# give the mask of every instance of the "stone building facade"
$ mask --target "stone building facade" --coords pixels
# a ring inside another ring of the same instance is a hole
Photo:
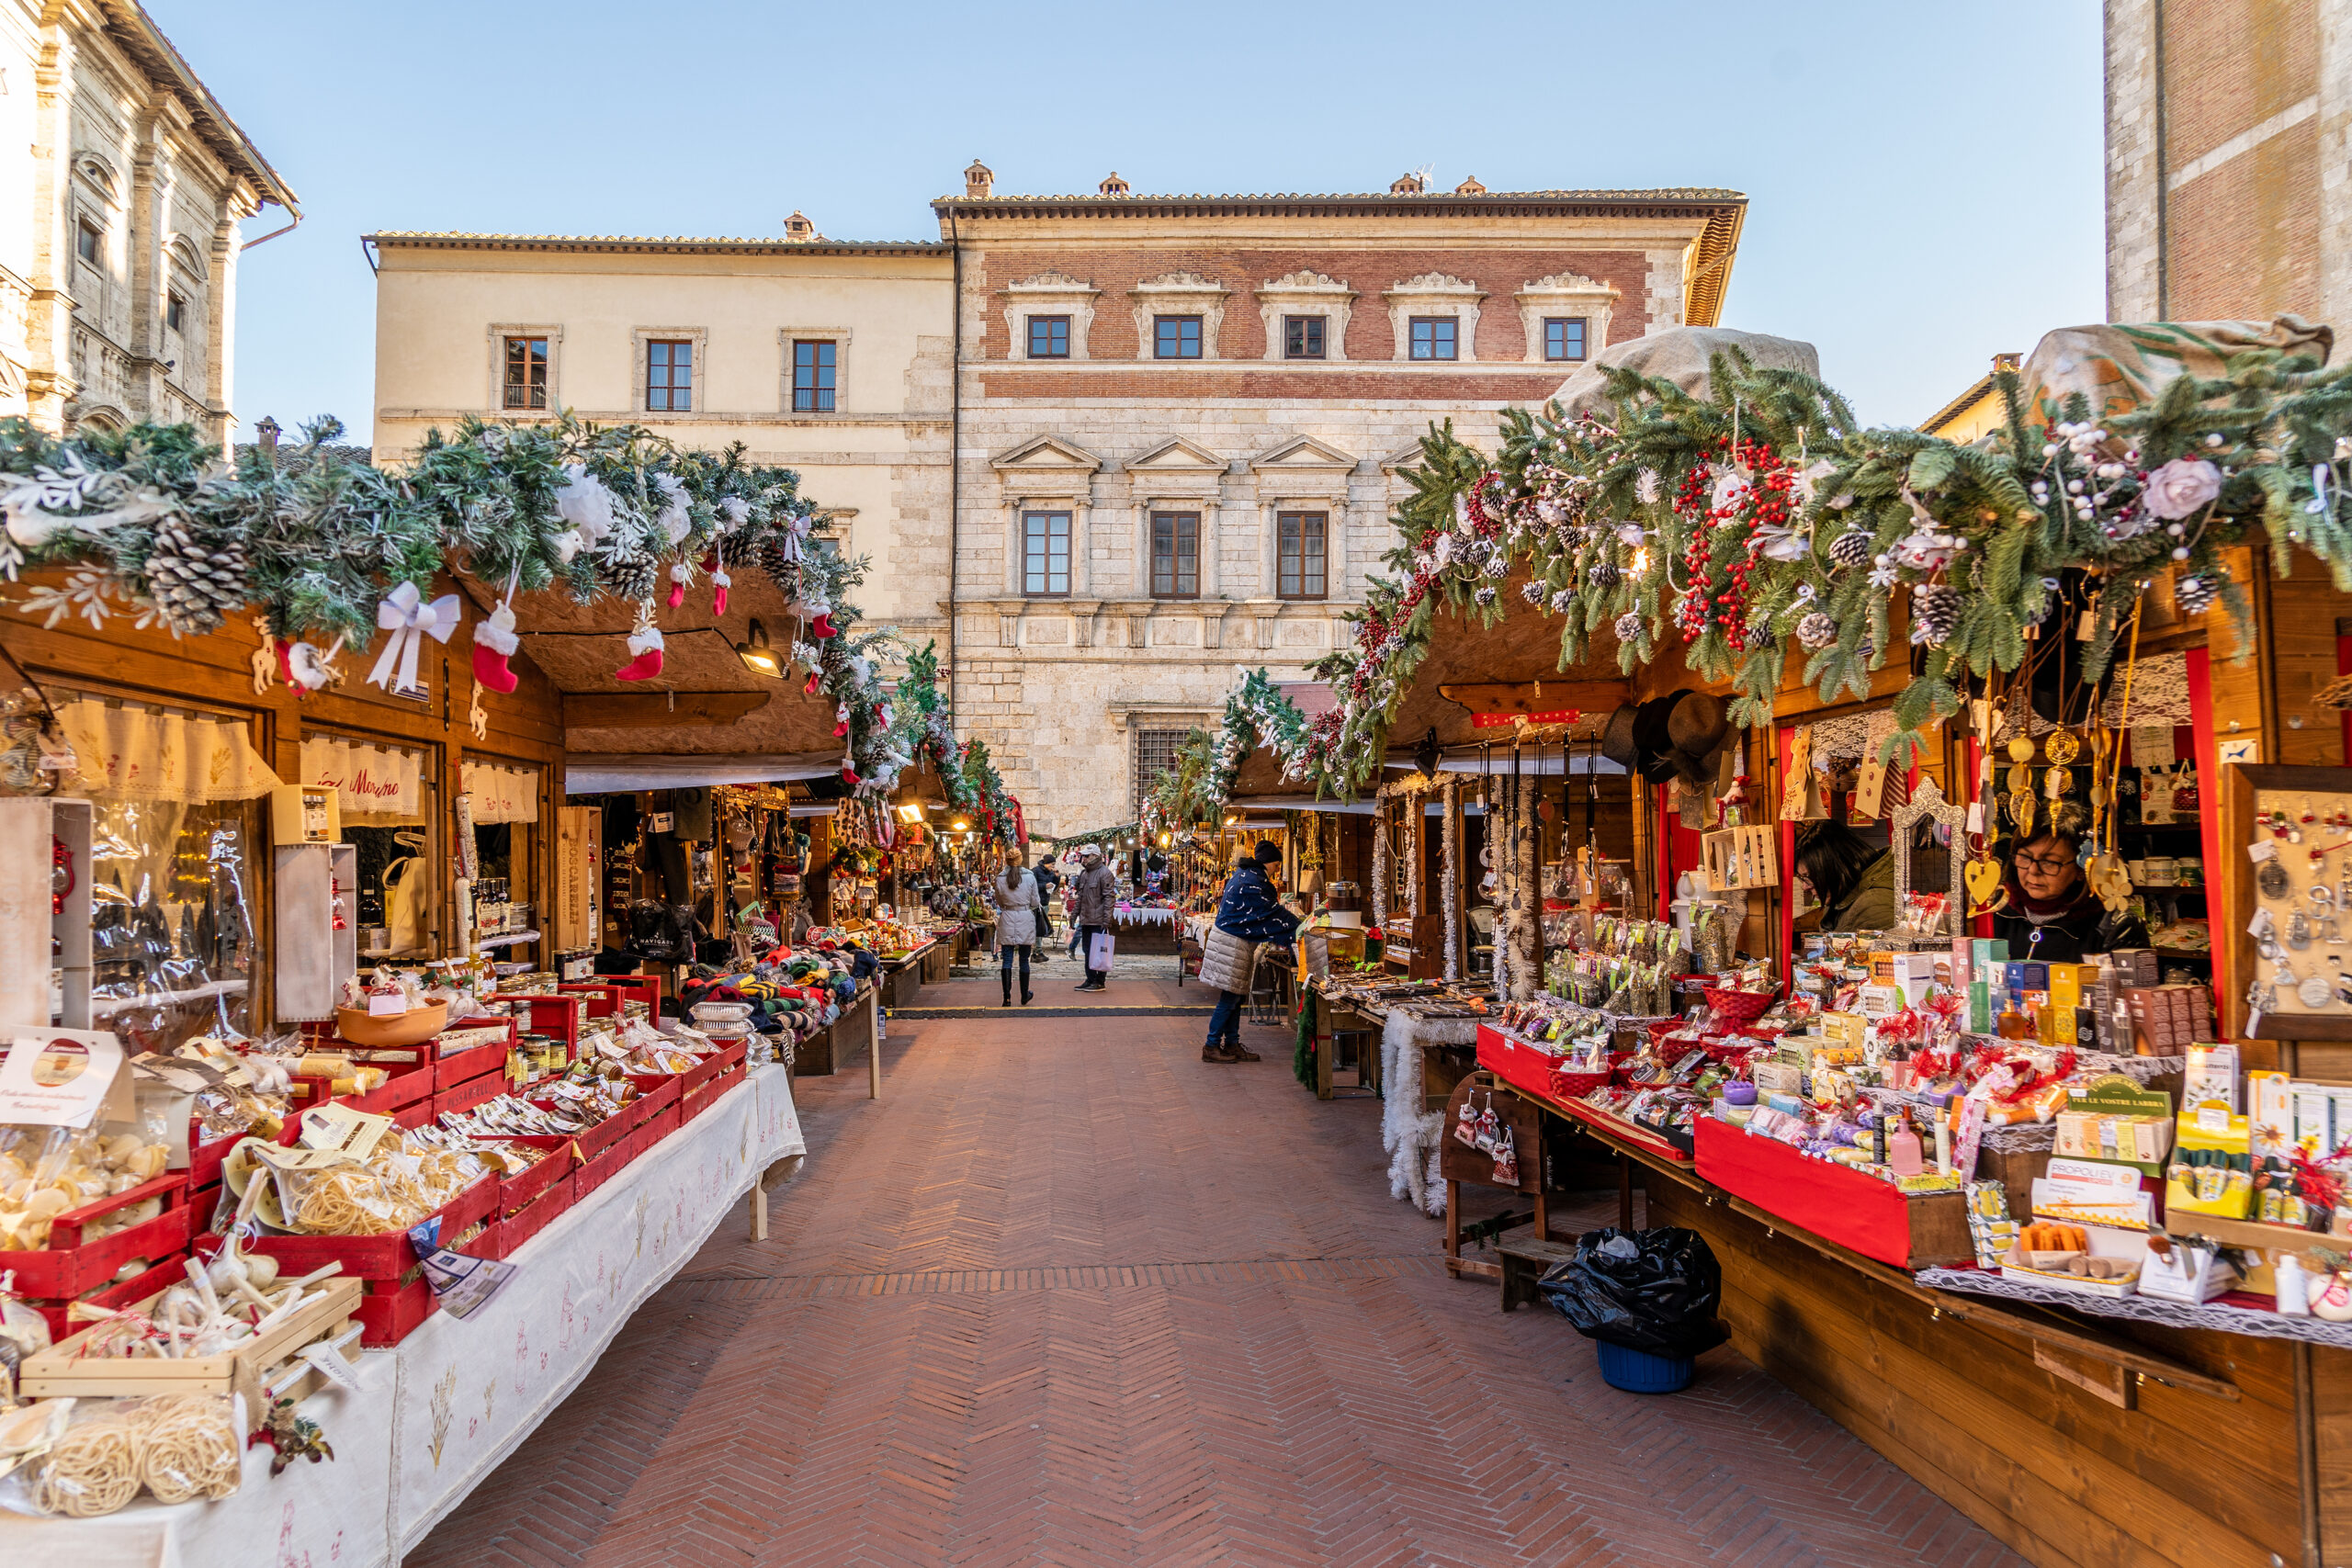
[[[2109,318],[2115,321],[2267,319],[2282,311],[2352,327],[2352,0],[2105,0],[2105,59]]]
[[[718,448],[741,440],[753,461],[794,468],[844,551],[871,557],[876,570],[855,602],[869,619],[894,624],[916,642],[943,635],[951,546],[952,261],[945,244],[831,243],[795,212],[779,238],[671,239],[398,232],[368,236],[378,263],[375,446],[390,461],[413,451],[427,431],[467,416],[544,420],[565,409],[599,423],[639,423],[687,447]]]
[[[1719,190],[1489,193],[1475,182],[1432,193],[1409,175],[1383,196],[1214,197],[1135,197],[1114,175],[1094,197],[997,197],[989,170],[975,164],[964,195],[933,203],[960,266],[954,678],[959,729],[985,738],[1035,832],[1079,832],[1131,819],[1139,790],[1188,727],[1214,723],[1238,676],[1261,665],[1290,680],[1351,633],[1345,619],[1394,540],[1389,516],[1428,425],[1448,420],[1468,440],[1491,444],[1505,407],[1539,405],[1577,364],[1606,346],[1670,324],[1715,324],[1736,248],[1745,198]]]
[[[21,150],[0,159],[0,415],[25,415],[55,432],[87,424],[116,428],[141,421],[193,423],[213,441],[227,441],[232,422],[235,267],[242,242],[237,224],[273,204],[299,221],[299,202],[134,0],[0,0],[0,145]]]

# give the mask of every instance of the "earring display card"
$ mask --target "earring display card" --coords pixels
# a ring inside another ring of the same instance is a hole
[[[2243,1032],[2260,1039],[2352,1040],[2352,913],[2344,907],[2352,897],[2352,768],[2224,767],[2223,855],[2230,857],[2231,990],[2244,1010]]]

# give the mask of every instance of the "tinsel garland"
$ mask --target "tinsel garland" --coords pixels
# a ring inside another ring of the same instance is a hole
[[[1443,812],[1441,835],[1442,865],[1441,888],[1444,931],[1443,978],[1450,982],[1461,978],[1462,965],[1459,897],[1460,840],[1459,782],[1448,781],[1440,790]]]
[[[2146,586],[2169,571],[2187,603],[2222,602],[2244,628],[2249,601],[2221,566],[2220,552],[2265,529],[2276,571],[2290,573],[2298,545],[2352,590],[2352,370],[2262,347],[2236,355],[2220,378],[2177,375],[2142,406],[2097,423],[2080,393],[2055,407],[2030,404],[2014,370],[1994,377],[2007,419],[1980,445],[1963,446],[1912,430],[1864,430],[1838,394],[1801,373],[1757,369],[1735,350],[1715,357],[1707,399],[1623,368],[1602,367],[1615,423],[1507,410],[1500,453],[1490,459],[1440,425],[1425,435],[1387,562],[1397,575],[1370,582],[1352,643],[1315,665],[1339,699],[1294,746],[1274,742],[1289,776],[1348,797],[1377,777],[1390,720],[1430,647],[1440,605],[1492,626],[1520,600],[1557,619],[1562,669],[1583,661],[1596,629],[1616,637],[1621,669],[1646,662],[1668,636],[1684,637],[1693,673],[1732,686],[1735,727],[1769,717],[1792,641],[1805,657],[1804,676],[1827,700],[1864,696],[1891,653],[1891,608],[1905,602],[1925,669],[1898,696],[1886,761],[1901,760],[1927,727],[1956,713],[1971,682],[2018,668],[2032,633],[2071,592],[2091,619],[2079,666],[2086,680],[2103,674]]]
[[[1385,801],[1374,819],[1372,910],[1374,927],[1385,931],[1388,920],[1388,899],[1391,876],[1389,830]]]

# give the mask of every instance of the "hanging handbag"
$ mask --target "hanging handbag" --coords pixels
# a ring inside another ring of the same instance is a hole
[[[404,955],[424,952],[426,946],[424,919],[423,858],[410,855],[389,863],[381,876],[389,954]]]

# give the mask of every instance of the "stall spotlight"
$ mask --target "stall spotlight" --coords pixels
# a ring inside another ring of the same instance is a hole
[[[783,660],[772,648],[762,622],[754,616],[749,623],[747,639],[735,645],[735,650],[744,665],[754,673],[772,678],[780,678],[785,672]]]
[[[923,813],[921,806],[913,803],[905,803],[897,807],[897,813],[900,821],[909,824],[919,824],[922,821]]]
[[[970,825],[968,820],[961,818],[954,818],[951,824],[953,830],[959,832],[966,832],[969,830]]]

